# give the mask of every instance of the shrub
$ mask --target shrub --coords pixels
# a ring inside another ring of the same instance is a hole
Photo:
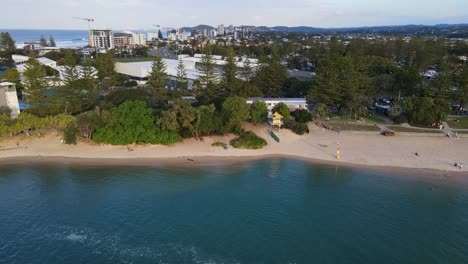
[[[405,115],[402,114],[397,116],[393,119],[394,122],[398,124],[407,123],[408,121],[408,120]]]
[[[108,143],[115,145],[138,144],[171,144],[181,141],[180,136],[174,131],[163,130],[159,127],[155,125],[155,119],[152,109],[147,107],[145,102],[137,101],[130,101],[124,103],[118,107],[111,109],[111,117],[113,122],[109,124],[101,124],[96,130],[92,137],[93,140],[97,142]]]
[[[252,123],[256,124],[265,122],[267,120],[268,116],[268,109],[266,103],[262,101],[256,101],[255,103],[254,101],[250,108],[250,115]]]
[[[307,124],[305,123],[301,123],[293,121],[287,122],[285,127],[289,129],[295,133],[299,135],[304,135],[306,132],[307,134],[309,133],[309,129]]]
[[[111,92],[104,99],[106,103],[110,103],[114,106],[118,106],[122,104],[127,101],[143,101],[149,103],[149,95],[145,90],[141,89],[119,89]]]
[[[216,147],[222,147],[226,145],[225,143],[221,142],[214,142],[216,143],[212,143],[211,146]]]
[[[11,116],[11,114],[12,110],[7,106],[0,106],[0,115],[5,115],[9,117]]]
[[[301,123],[307,123],[312,121],[312,115],[308,110],[304,109],[298,109],[294,111],[291,114],[294,118],[296,122]]]
[[[65,144],[72,144],[76,145],[77,141],[78,127],[75,121],[71,123],[69,123],[65,129],[64,128],[63,133]]]
[[[229,143],[235,148],[242,149],[260,149],[267,145],[267,144],[266,140],[262,138],[257,136],[254,132],[250,131],[247,132],[243,133],[242,133],[239,138],[233,140]]]

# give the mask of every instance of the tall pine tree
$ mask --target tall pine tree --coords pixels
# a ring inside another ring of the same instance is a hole
[[[56,43],[54,37],[51,35],[50,34],[49,43],[50,47],[56,47]]]
[[[48,111],[47,108],[47,88],[46,73],[44,68],[35,57],[31,57],[26,64],[24,73],[23,74],[23,80],[24,88],[25,100],[30,106],[32,111],[41,116],[46,115]]]
[[[157,105],[161,107],[165,105],[168,97],[168,92],[166,87],[168,80],[168,76],[166,72],[167,68],[160,54],[157,54],[155,57],[150,74],[148,78],[148,85],[150,86],[153,97]]]
[[[181,91],[185,91],[188,89],[188,85],[187,72],[184,64],[181,59],[179,62],[177,68],[176,87],[177,90]]]
[[[16,50],[15,42],[14,41],[10,35],[9,32],[0,32],[0,65],[11,66],[13,65],[12,54],[14,54]]]
[[[236,64],[234,51],[232,47],[228,47],[226,51],[226,63],[224,67],[224,72],[222,78],[222,86],[223,84],[225,94],[230,95],[238,95],[238,91],[240,90],[240,81],[237,77],[237,66]]]

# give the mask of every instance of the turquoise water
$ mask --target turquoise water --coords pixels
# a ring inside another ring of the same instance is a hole
[[[289,159],[268,159],[242,164],[206,167],[198,169],[102,166],[98,167],[86,166],[4,165],[0,167],[0,263],[468,263],[468,183],[437,175],[427,177],[402,175],[323,165],[315,165]]]

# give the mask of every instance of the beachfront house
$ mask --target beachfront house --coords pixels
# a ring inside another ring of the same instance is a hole
[[[293,111],[299,109],[308,109],[308,105],[306,99],[304,98],[268,98],[254,97],[250,97],[252,98],[247,98],[246,101],[248,104],[252,104],[254,102],[258,101],[262,101],[266,104],[269,111],[269,116],[273,115],[272,110],[278,103],[282,103],[286,104],[291,111]]]
[[[5,106],[11,109],[11,111],[10,118],[14,119],[15,118],[19,115],[20,111],[18,99],[16,89],[16,85],[13,83],[7,82],[4,82],[0,83],[0,106]]]

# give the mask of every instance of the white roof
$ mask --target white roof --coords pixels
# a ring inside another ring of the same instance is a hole
[[[49,59],[45,57],[41,57],[36,59],[42,64],[45,65],[52,64],[56,63],[56,61]]]
[[[8,86],[15,85],[15,83],[7,82],[2,82],[1,81],[0,86]]]
[[[12,58],[15,63],[20,63],[25,62],[29,60],[29,57],[24,55],[14,54],[13,53]]]
[[[153,63],[151,60],[146,62],[141,62],[123,63],[117,62],[115,65],[115,70],[119,73],[135,77],[141,78],[145,78],[149,76]],[[166,73],[170,76],[177,76],[177,68],[179,61],[170,59],[163,59],[166,66]],[[194,64],[183,61],[186,71],[188,79],[194,80],[198,78],[202,74],[195,70],[195,66]]]
[[[286,104],[305,104],[307,103],[305,98],[269,98],[255,97],[251,97],[246,99],[247,102],[263,101],[266,102],[282,102]]]

